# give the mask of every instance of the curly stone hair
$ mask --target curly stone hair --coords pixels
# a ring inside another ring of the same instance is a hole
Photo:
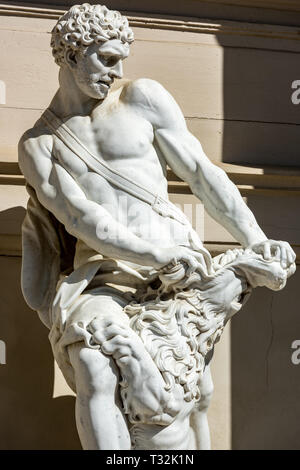
[[[110,39],[118,39],[125,43],[129,43],[133,42],[134,38],[133,32],[129,26],[127,18],[121,15],[118,11],[110,10],[105,6],[101,5],[92,5],[85,3],[81,5],[75,5],[68,10],[64,15],[62,15],[53,29],[51,40],[52,53],[56,62],[60,67],[65,61],[64,57],[66,50],[70,50],[75,53],[80,50],[84,49],[94,42],[99,43],[104,42]]]

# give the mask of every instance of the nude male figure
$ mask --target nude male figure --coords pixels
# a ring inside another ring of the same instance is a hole
[[[99,18],[109,16],[103,7],[86,5],[73,7],[59,22],[53,33],[54,56],[60,67],[59,76],[60,86],[49,107],[68,127],[92,153],[119,172],[168,200],[166,173],[167,165],[190,186],[195,196],[201,200],[209,214],[226,228],[241,244],[263,254],[267,260],[275,251],[284,266],[292,265],[296,255],[287,243],[268,240],[233,184],[222,170],[211,163],[204,153],[199,142],[187,129],[184,118],[176,102],[160,84],[152,80],[140,79],[112,88],[113,82],[123,76],[122,64],[128,55],[133,36],[125,22],[122,29],[111,19],[106,20],[116,34],[106,37],[101,32],[101,26],[91,28]],[[65,226],[66,230],[92,251],[117,260],[124,260],[134,266],[145,266],[157,270],[177,259],[186,263],[191,271],[207,264],[210,255],[203,250],[196,250],[177,220],[162,217],[88,168],[89,167],[49,131],[42,119],[21,138],[19,159],[21,168],[28,182],[34,189],[40,202]],[[97,296],[94,300],[94,312],[88,328],[101,345],[101,351],[87,347],[84,342],[71,343],[68,348],[70,362],[74,370],[77,396],[76,405],[76,421],[82,444],[85,449],[130,449],[130,439],[126,417],[123,412],[118,392],[120,368],[131,383],[131,392],[138,407],[143,397],[138,389],[143,375],[149,389],[149,403],[140,404],[145,413],[165,407],[167,398],[159,385],[162,380],[143,347],[138,337],[131,333],[120,302],[113,298]],[[192,447],[209,448],[209,437],[206,412],[212,385],[208,367],[203,379],[203,395],[198,409],[191,418],[196,435],[192,438],[189,421],[182,415],[173,425],[173,436],[178,433],[182,448]],[[153,230],[140,232],[142,226],[147,228],[149,220],[159,233],[159,240],[153,240]],[[84,27],[89,33],[89,40],[85,41],[77,19],[84,15]],[[166,413],[171,417],[176,411],[176,404],[170,403]],[[118,202],[123,197],[127,197],[127,213]],[[130,212],[130,226],[124,224]],[[101,236],[108,231],[108,237]],[[75,40],[72,31],[77,34]]]

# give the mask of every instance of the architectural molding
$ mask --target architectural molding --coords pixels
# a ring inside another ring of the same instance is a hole
[[[300,5],[298,0],[204,0],[208,3],[213,3],[227,5],[243,7],[261,8],[282,10],[287,11],[300,11]]]
[[[261,195],[271,197],[300,197],[300,168],[284,167],[262,167],[244,166],[220,162],[214,162],[225,171],[229,177],[237,186],[244,197],[251,197]],[[25,185],[25,179],[21,173],[19,168],[17,162],[0,162],[0,187],[7,185],[13,186],[18,185]],[[0,234],[0,256],[21,256],[21,239],[20,235],[12,234]],[[169,193],[178,194],[192,194],[189,186],[178,177],[170,170],[168,170],[168,187]],[[213,255],[217,255],[229,249],[237,248],[239,244],[226,243],[220,240],[206,242],[205,245]],[[300,263],[300,245],[292,245],[297,255],[297,262]]]
[[[223,20],[218,21],[214,20],[201,20],[197,21],[193,18],[177,19],[174,17],[170,18],[164,15],[142,14],[133,12],[121,11],[127,16],[132,27],[168,30],[217,35],[235,35],[274,39],[282,39],[296,41],[300,41],[299,28],[295,27],[262,24]],[[42,8],[23,4],[0,3],[0,15],[16,16],[57,20],[62,15],[65,10],[63,7],[49,8]]]
[[[18,235],[14,234],[0,234],[0,256],[19,256],[19,258],[22,254],[22,245],[21,234]]]
[[[243,196],[247,196],[251,194],[272,196],[276,195],[281,196],[300,196],[300,168],[286,167],[257,167],[242,165],[244,166],[220,162],[215,162],[215,164],[224,170],[228,176],[237,186]],[[0,162],[0,185],[25,185],[25,179],[21,173],[17,162]],[[189,186],[178,177],[170,170],[168,172],[169,192],[177,194],[192,194]]]
[[[280,196],[300,196],[300,168],[270,167],[257,167],[236,165],[220,162],[214,162],[226,172],[228,176],[238,187],[242,195],[246,197],[250,195]],[[189,186],[179,178],[170,170],[168,171],[169,193],[186,194],[192,194]]]

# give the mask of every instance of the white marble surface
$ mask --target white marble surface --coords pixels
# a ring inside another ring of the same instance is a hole
[[[203,397],[211,381],[208,367],[204,368],[205,360],[229,318],[239,310],[253,287],[265,286],[275,290],[281,289],[295,269],[295,254],[287,242],[268,240],[234,185],[222,170],[213,165],[204,153],[200,143],[187,129],[181,110],[167,91],[157,82],[145,78],[114,85],[114,81],[123,77],[122,62],[128,55],[133,36],[125,18],[102,7],[85,5],[72,7],[59,21],[52,34],[53,55],[59,67],[60,87],[49,106],[49,111],[22,137],[19,147],[19,163],[28,183],[31,197],[23,229],[23,260],[22,287],[25,298],[31,307],[38,311],[43,322],[48,326],[54,355],[68,383],[77,394],[76,413],[77,427],[84,449],[174,449],[209,448],[209,434]],[[188,184],[212,217],[227,229],[244,248],[212,259],[188,221],[168,200],[166,173],[167,165]]]

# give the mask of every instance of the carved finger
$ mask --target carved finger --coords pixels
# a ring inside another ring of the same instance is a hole
[[[211,256],[207,250],[204,250],[204,251],[200,253],[200,252],[193,251],[193,254],[196,259],[204,266],[206,265],[209,266],[211,265],[212,260]]]
[[[295,260],[295,256],[294,252],[290,249],[288,249],[286,250],[287,256],[287,262],[288,266],[292,265],[293,264]]]
[[[130,358],[129,354],[124,354],[126,355],[121,355],[117,358],[116,356],[117,363],[121,368],[126,366],[127,367],[130,363]]]
[[[198,260],[192,258],[193,266],[188,269],[187,271],[187,275],[189,275],[196,271],[197,269],[203,270],[203,268],[207,268],[206,267],[203,256],[202,255],[202,260],[199,256]]]
[[[103,330],[101,329],[102,330],[97,330],[92,333],[93,335],[93,341],[98,344],[101,345],[107,340],[106,336],[103,334]]]
[[[193,256],[186,256],[184,259],[188,265],[191,272],[195,271],[198,265],[197,261],[195,260]]]
[[[95,318],[93,321],[92,320],[88,326],[89,331],[91,332],[95,332],[95,331],[108,328],[109,326],[113,324],[113,322],[111,319],[103,318]]]
[[[263,255],[265,260],[270,260],[271,258],[271,246],[269,242],[265,242],[263,246]]]
[[[287,252],[289,256],[293,263],[294,261],[295,263],[296,258],[296,254],[288,242],[285,242],[285,247],[286,245]]]
[[[276,249],[275,253],[275,257],[276,261],[280,261],[281,257],[281,250],[279,246],[277,246]]]
[[[101,345],[102,344],[106,341],[107,341],[113,338],[118,335],[120,336],[127,337],[128,335],[125,329],[121,327],[118,325],[111,325],[110,327],[106,328],[102,327],[93,331],[93,337],[94,341]]]
[[[285,269],[287,266],[287,251],[285,247],[283,246],[281,246],[281,266]]]
[[[98,321],[96,320],[94,320],[87,325],[87,330],[91,333],[95,333],[93,332],[97,331],[98,327]]]
[[[193,252],[192,255],[195,260],[199,262],[203,265],[205,265],[205,262],[204,257],[201,253]]]
[[[121,346],[113,352],[113,356],[117,361],[119,363],[124,366],[130,364],[130,361],[132,353],[131,348],[130,348],[127,346]]]
[[[126,328],[121,325],[117,324],[114,324],[108,327],[107,328],[105,332],[106,336],[112,338],[112,337],[117,335],[121,335],[125,337],[128,337],[130,333],[129,327]]]
[[[120,335],[116,335],[118,336],[115,336],[111,339],[103,342],[101,346],[102,351],[106,354],[114,355],[118,351],[123,347],[128,345],[128,340],[122,336]]]

